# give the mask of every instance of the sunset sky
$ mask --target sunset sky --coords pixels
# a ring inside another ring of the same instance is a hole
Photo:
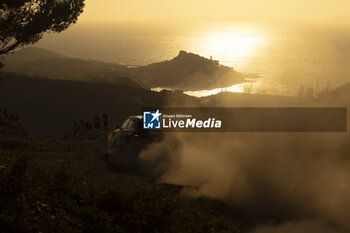
[[[173,21],[194,20],[248,20],[271,21],[290,21],[313,22],[332,21],[342,23],[350,19],[350,0],[320,0],[316,1],[294,0],[245,0],[179,0],[174,1],[166,0],[133,0],[129,1],[109,0],[86,0],[86,4],[85,11],[80,20],[85,21],[101,21],[124,22],[139,22],[165,20]]]

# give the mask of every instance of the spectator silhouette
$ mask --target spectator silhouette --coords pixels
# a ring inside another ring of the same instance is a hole
[[[9,117],[8,116],[7,110],[5,107],[3,111],[3,116],[5,119]]]
[[[14,116],[14,120],[17,122],[21,121],[20,120],[19,114],[17,114]]]
[[[100,129],[101,127],[101,121],[99,115],[97,115],[94,120],[94,125],[95,129]]]
[[[91,130],[92,129],[92,125],[87,121],[85,123],[86,130]]]
[[[74,121],[74,135],[77,135],[79,133],[80,129],[79,123],[75,120]]]
[[[86,126],[84,121],[82,120],[80,120],[80,131],[83,132],[86,130]]]
[[[104,113],[102,117],[103,121],[103,127],[108,127],[108,117],[106,113]]]

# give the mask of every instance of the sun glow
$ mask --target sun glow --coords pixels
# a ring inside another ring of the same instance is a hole
[[[249,59],[257,57],[260,49],[263,49],[268,42],[268,38],[267,34],[259,28],[253,27],[231,27],[223,29],[221,28],[218,30],[207,31],[203,33],[198,39],[198,46],[197,51],[199,54],[203,54],[208,57],[213,56],[214,60],[219,60],[221,64],[235,67],[239,71],[245,68],[247,63]]]

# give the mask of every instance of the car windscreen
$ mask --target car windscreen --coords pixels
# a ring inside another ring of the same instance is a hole
[[[123,122],[125,123],[123,123],[121,128],[125,129],[125,127],[126,129],[130,121],[130,119],[128,119]]]
[[[143,128],[142,121],[141,119],[135,118],[129,118],[123,123],[122,128],[125,129],[133,129],[138,130]]]

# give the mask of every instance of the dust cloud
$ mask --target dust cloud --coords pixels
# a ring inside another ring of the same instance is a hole
[[[169,133],[162,142],[154,143],[140,153],[139,161],[151,167],[153,174],[159,176],[161,181],[184,186],[183,195],[195,197],[204,196],[224,201],[236,208],[255,226],[252,232],[256,233],[275,232],[297,233],[308,232],[350,232],[350,226],[350,136],[346,133],[183,133],[177,137]]]

